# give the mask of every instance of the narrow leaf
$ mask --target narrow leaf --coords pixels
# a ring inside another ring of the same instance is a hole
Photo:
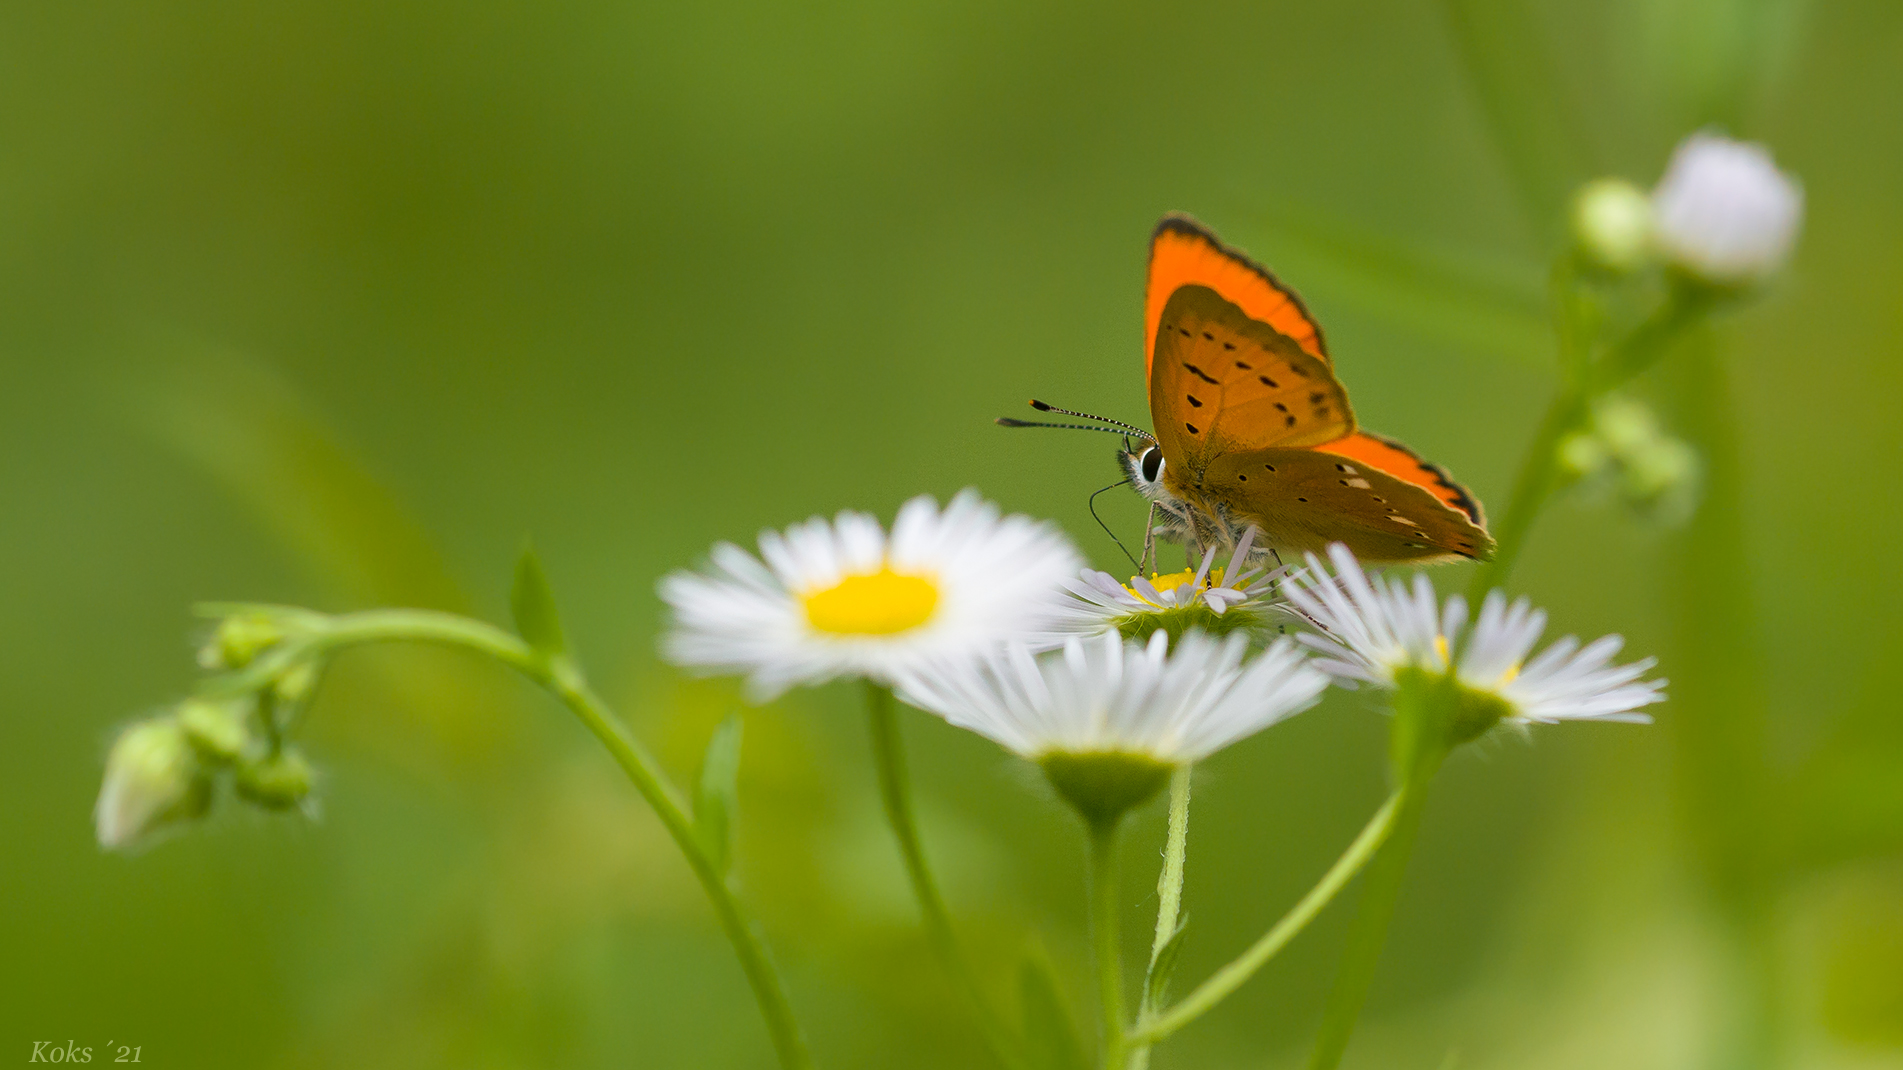
[[[512,610],[517,630],[530,647],[543,656],[552,658],[566,654],[568,648],[545,574],[532,548],[526,546],[518,559],[511,598]]]
[[[1175,931],[1158,950],[1151,963],[1145,983],[1145,1005],[1152,1008],[1161,1007],[1168,984],[1176,967],[1187,930],[1187,918],[1178,923]]]
[[[1032,1070],[1089,1070],[1090,1064],[1062,996],[1049,958],[1039,948],[1027,957],[1021,970],[1022,1008],[1027,1061]]]
[[[725,875],[731,864],[732,823],[737,809],[737,782],[742,734],[742,718],[736,713],[727,718],[714,732],[704,754],[694,800],[695,819],[704,843],[713,858],[718,871]]]

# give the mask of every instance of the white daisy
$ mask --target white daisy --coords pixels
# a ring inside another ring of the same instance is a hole
[[[759,559],[728,542],[715,545],[707,572],[674,572],[660,582],[660,595],[673,609],[674,627],[664,641],[665,656],[681,666],[746,674],[749,696],[763,702],[796,685],[818,683],[844,676],[863,676],[889,685],[899,671],[925,657],[970,653],[1047,627],[1062,580],[1076,572],[1081,558],[1059,530],[1021,515],[1000,517],[998,508],[967,489],[941,510],[930,496],[915,497],[900,509],[889,537],[873,517],[852,511],[759,536]]]
[[[1055,624],[1041,645],[1052,649],[1071,636],[1093,636],[1114,632],[1141,641],[1160,631],[1179,638],[1194,628],[1218,635],[1264,624],[1264,611],[1271,607],[1275,582],[1287,572],[1286,567],[1266,571],[1245,568],[1258,529],[1250,524],[1225,569],[1212,569],[1217,550],[1207,549],[1198,569],[1147,577],[1133,576],[1129,585],[1120,584],[1110,573],[1085,569],[1078,578],[1064,582],[1071,596],[1061,598]]]
[[[1220,639],[1193,632],[1171,646],[1168,635],[1159,631],[1143,644],[1111,632],[1092,638],[1071,637],[1059,651],[1038,657],[1027,643],[1012,643],[977,658],[935,658],[902,675],[898,689],[907,702],[982,735],[1043,766],[1056,788],[1090,817],[1114,816],[1153,794],[1174,767],[1198,761],[1221,748],[1313,705],[1329,680],[1310,666],[1293,642],[1283,639],[1249,660],[1247,637],[1235,635]]]
[[[1604,636],[1583,647],[1569,635],[1527,660],[1546,623],[1546,614],[1522,598],[1510,604],[1498,590],[1489,594],[1470,632],[1466,601],[1457,594],[1440,603],[1429,580],[1417,574],[1411,588],[1380,575],[1368,576],[1346,548],[1336,543],[1329,551],[1336,573],[1331,577],[1314,555],[1308,555],[1309,569],[1292,576],[1285,592],[1291,607],[1320,631],[1298,637],[1320,655],[1316,665],[1351,687],[1358,681],[1395,689],[1398,677],[1411,669],[1453,679],[1471,692],[1497,700],[1498,719],[1517,723],[1592,720],[1650,723],[1640,708],[1664,700],[1665,680],[1641,680],[1656,662],[1651,658],[1623,665],[1611,664],[1623,641],[1618,635]]]

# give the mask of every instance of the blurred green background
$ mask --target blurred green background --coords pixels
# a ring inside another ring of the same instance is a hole
[[[1791,271],[1641,388],[1715,461],[1705,513],[1664,531],[1606,504],[1567,499],[1543,518],[1513,585],[1552,610],[1555,632],[1622,632],[1676,683],[1657,727],[1566,726],[1464,752],[1441,777],[1351,1067],[1903,1067],[1903,722],[1895,696],[1903,589],[1903,420],[1903,8],[1886,0],[1623,0],[1614,3],[1064,4],[285,3],[5,4],[0,9],[0,493],[4,493],[0,780],[0,1061],[25,1060],[33,1041],[140,1044],[145,1064],[184,1067],[766,1067],[772,1056],[740,974],[680,858],[605,757],[563,711],[486,664],[423,649],[357,652],[337,666],[306,736],[327,773],[319,822],[224,808],[208,825],[129,858],[98,851],[88,817],[111,731],[192,685],[193,600],[228,597],[344,608],[423,603],[501,619],[511,558],[533,536],[591,672],[678,775],[738,697],[657,665],[655,578],[763,527],[975,485],[1008,507],[1056,517],[1105,568],[1121,559],[1084,510],[1086,494],[1115,478],[1107,439],[1000,430],[1028,396],[1141,420],[1140,300],[1146,234],[1164,210],[1189,210],[1278,270],[1319,314],[1363,420],[1450,466],[1497,512],[1555,377],[1543,292],[1567,190],[1601,172],[1653,182],[1676,139],[1708,122],[1767,143],[1807,188],[1808,223]],[[926,952],[874,799],[856,691],[830,687],[747,713],[739,865],[825,1066],[987,1066]],[[1183,980],[1223,962],[1308,886],[1383,796],[1383,723],[1365,698],[1337,693],[1321,708],[1220,755],[1198,774]],[[907,713],[927,839],[966,937],[1002,1004],[1026,954],[1049,954],[1086,1022],[1080,838],[1047,793],[989,743]],[[1163,1069],[1296,1066],[1318,1015],[1350,911],[1339,905],[1250,986],[1156,1055]],[[1161,821],[1148,812],[1131,842],[1129,925],[1147,926]],[[1135,498],[1102,498],[1122,532],[1141,526]]]

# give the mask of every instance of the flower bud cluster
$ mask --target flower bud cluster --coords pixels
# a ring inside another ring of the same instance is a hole
[[[218,691],[185,699],[163,713],[129,725],[120,731],[109,753],[95,812],[95,832],[101,845],[111,850],[132,847],[163,831],[198,820],[208,814],[221,782],[228,782],[239,799],[268,810],[286,810],[307,803],[316,776],[310,763],[284,736],[292,714],[314,689],[320,666],[312,659],[294,660],[253,687],[229,695]],[[223,617],[197,658],[203,668],[236,673],[292,637],[296,631],[270,612],[246,610]]]
[[[1562,440],[1559,449],[1560,463],[1569,476],[1604,487],[1641,515],[1665,523],[1681,523],[1694,510],[1702,482],[1702,463],[1692,446],[1665,431],[1650,408],[1635,399],[1614,395],[1595,401],[1587,425]]]

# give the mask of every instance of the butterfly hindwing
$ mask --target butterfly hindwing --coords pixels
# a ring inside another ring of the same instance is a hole
[[[1203,489],[1242,518],[1259,523],[1281,549],[1317,552],[1332,542],[1343,542],[1361,559],[1370,561],[1480,559],[1490,556],[1494,545],[1470,496],[1443,471],[1378,438],[1358,434],[1340,442],[1309,449],[1275,448],[1224,454],[1210,462]],[[1393,455],[1381,454],[1379,463],[1359,455],[1367,451],[1361,437],[1407,457],[1409,470],[1389,471],[1382,464],[1393,464]],[[1468,503],[1473,512],[1447,501],[1450,491]],[[1335,452],[1338,445],[1352,452]]]
[[[1146,369],[1153,360],[1162,311],[1172,296],[1183,285],[1200,285],[1212,289],[1240,307],[1248,317],[1272,327],[1325,365],[1329,359],[1323,335],[1295,292],[1282,284],[1270,271],[1238,251],[1223,245],[1212,233],[1188,216],[1173,214],[1165,217],[1153,233],[1148,274],[1145,345]]]
[[[1356,426],[1345,392],[1326,363],[1268,324],[1253,319],[1243,309],[1205,285],[1191,284],[1178,287],[1161,311],[1150,373],[1150,405],[1158,437],[1170,462],[1193,474],[1209,459],[1228,452],[1275,446],[1316,446],[1351,434]]]

